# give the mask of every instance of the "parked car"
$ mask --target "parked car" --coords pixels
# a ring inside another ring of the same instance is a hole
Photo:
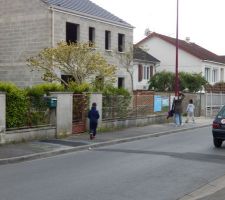
[[[221,147],[222,144],[225,139],[225,104],[220,110],[216,116],[213,122],[212,126],[212,130],[214,146],[218,148]]]

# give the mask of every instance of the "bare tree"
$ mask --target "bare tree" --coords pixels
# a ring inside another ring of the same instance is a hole
[[[134,87],[133,85],[135,84],[133,83],[134,81],[133,79],[134,75],[133,56],[133,52],[134,54],[133,46],[134,45],[130,44],[127,51],[124,52],[120,52],[116,53],[116,55],[119,59],[119,62],[122,67],[127,71],[130,77],[131,82],[131,86],[132,92]]]

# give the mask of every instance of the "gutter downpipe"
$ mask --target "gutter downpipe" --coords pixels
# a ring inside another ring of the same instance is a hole
[[[51,39],[52,37],[51,42],[51,46],[54,47],[54,35],[55,37],[54,30],[54,21],[55,23],[54,11],[53,7],[50,7],[51,13],[52,14],[51,21],[51,37],[52,35]]]

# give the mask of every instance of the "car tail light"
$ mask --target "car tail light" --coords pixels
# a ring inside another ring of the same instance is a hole
[[[215,122],[213,122],[212,127],[212,128],[217,129],[220,127],[219,123]]]

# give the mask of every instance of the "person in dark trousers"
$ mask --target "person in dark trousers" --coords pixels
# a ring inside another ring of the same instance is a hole
[[[98,110],[96,110],[97,105],[96,103],[92,103],[92,107],[90,111],[88,112],[88,116],[90,125],[89,128],[90,134],[90,138],[91,140],[95,138],[97,132],[96,131],[98,123],[98,120],[100,116]]]
[[[173,105],[174,107],[174,112],[175,122],[176,126],[182,125],[182,102],[185,96],[183,93],[179,93],[179,96],[176,96],[174,99]]]

